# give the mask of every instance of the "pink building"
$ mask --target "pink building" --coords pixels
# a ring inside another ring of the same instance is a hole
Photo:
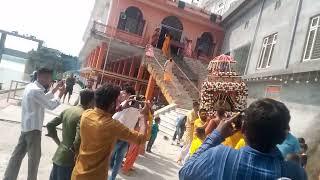
[[[137,92],[144,93],[150,98],[160,93],[161,89],[157,87],[152,74],[141,62],[144,61],[145,47],[147,44],[151,44],[156,48],[161,49],[166,34],[170,34],[172,38],[170,45],[172,58],[176,56],[183,57],[188,56],[196,61],[201,61],[207,64],[212,57],[219,55],[224,36],[224,30],[218,25],[220,17],[180,1],[168,0],[96,0],[94,8],[84,38],[85,44],[80,53],[80,58],[83,62],[83,73],[86,77],[90,77],[96,79],[98,84],[105,82],[111,82],[119,84],[130,82],[135,84]],[[192,45],[186,46],[187,42]],[[192,47],[187,49],[184,47]],[[157,29],[159,32],[155,33]]]

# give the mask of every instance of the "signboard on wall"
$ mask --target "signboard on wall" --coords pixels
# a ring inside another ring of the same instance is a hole
[[[276,100],[280,100],[280,96],[281,88],[283,86],[279,85],[270,85],[266,87],[265,93],[265,97],[268,98],[274,99]]]

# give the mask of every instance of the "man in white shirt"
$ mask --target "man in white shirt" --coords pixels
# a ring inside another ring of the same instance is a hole
[[[60,99],[64,93],[64,86],[63,82],[59,82],[57,86],[47,93],[45,93],[50,87],[52,80],[52,70],[46,68],[42,68],[37,71],[37,80],[34,82],[27,85],[24,91],[22,99],[22,111],[21,132],[18,143],[14,150],[10,159],[6,170],[4,176],[3,180],[16,180],[18,175],[22,160],[28,152],[28,175],[27,180],[36,180],[41,154],[41,134],[45,112],[45,108],[52,110],[60,105]],[[54,94],[59,90],[59,97],[54,97]]]
[[[122,162],[126,153],[128,149],[129,143],[125,141],[119,140],[118,140],[116,144],[113,152],[111,158],[110,165],[112,169],[112,173],[110,177],[109,176],[109,180],[115,180],[118,173],[121,167]],[[140,112],[138,108],[132,105],[128,106],[130,107],[125,108],[121,108],[122,110],[114,114],[112,118],[119,121],[127,127],[132,130],[134,130],[134,128],[138,121],[139,120]],[[135,94],[134,88],[130,86],[126,85],[123,89],[120,94],[123,107],[125,103],[126,105],[130,96]]]

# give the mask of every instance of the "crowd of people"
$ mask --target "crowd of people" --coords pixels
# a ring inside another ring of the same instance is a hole
[[[217,109],[214,115],[209,115],[206,109],[200,108],[199,102],[193,102],[193,109],[185,116],[178,117],[173,142],[177,140],[177,144],[182,147],[177,161],[183,165],[179,172],[179,180],[205,179],[231,180],[236,179],[272,179],[285,178],[301,180],[308,179],[304,169],[307,163],[307,154],[308,146],[303,138],[296,138],[290,131],[290,112],[284,104],[275,100],[265,98],[254,102],[242,113],[233,113],[227,112],[221,107]],[[140,153],[144,153],[145,147],[147,152],[151,152],[152,146],[156,139],[159,129],[160,117],[153,118],[152,104],[143,97],[135,95],[134,87],[125,84],[122,88],[107,83],[92,91],[93,82],[89,80],[86,88],[79,93],[79,105],[68,108],[46,125],[48,132],[46,136],[51,137],[58,147],[53,157],[53,165],[50,176],[50,180],[65,180],[104,179],[115,180],[120,170],[126,175],[130,175],[131,170]],[[27,85],[22,98],[22,127],[19,139],[10,159],[4,175],[4,180],[13,180],[17,179],[22,160],[28,153],[28,180],[36,180],[41,154],[41,134],[43,125],[45,108],[52,110],[60,105],[60,100],[65,94],[67,85],[61,81],[57,83],[55,87],[51,87],[52,71],[46,68],[42,68],[37,71],[37,80]],[[60,140],[57,134],[58,125],[62,125],[62,139]],[[113,172],[108,178],[108,168]]]
[[[237,179],[271,179],[286,178],[303,180],[308,178],[304,169],[307,162],[307,145],[302,137],[298,139],[291,134],[289,125],[290,119],[290,114],[288,109],[283,103],[270,99],[262,99],[252,103],[243,113],[228,113],[222,108],[217,109],[214,116],[209,116],[205,109],[199,109],[199,103],[194,101],[193,108],[188,114],[185,126],[186,132],[183,138],[184,142],[178,160],[183,166],[179,172],[179,179],[187,180],[196,179],[216,179],[220,180]]]
[[[150,152],[159,130],[160,118],[153,118],[152,104],[141,97],[136,95],[133,87],[129,85],[125,85],[121,88],[117,86],[109,84],[102,85],[93,92],[92,87],[93,83],[90,79],[86,88],[80,91],[79,98],[79,105],[68,108],[46,125],[48,133],[45,135],[51,138],[58,146],[53,158],[53,165],[50,176],[50,180],[70,180],[94,179],[96,180],[115,179],[121,167],[124,174],[128,175],[142,148],[144,152],[146,141],[149,141],[147,145],[146,151]],[[22,160],[28,153],[28,180],[36,180],[41,154],[41,135],[44,119],[45,109],[53,110],[60,105],[60,99],[64,96],[66,91],[71,92],[74,82],[73,78],[65,85],[63,81],[56,83],[55,87],[51,88],[52,80],[52,71],[46,68],[42,68],[37,71],[37,77],[35,81],[27,85],[22,98],[22,128],[18,143],[14,150],[10,159],[4,175],[4,180],[13,180],[17,179]],[[57,126],[62,125],[62,140],[60,140],[57,134]],[[108,170],[110,166],[112,173],[108,179]],[[126,155],[126,161],[123,160]]]

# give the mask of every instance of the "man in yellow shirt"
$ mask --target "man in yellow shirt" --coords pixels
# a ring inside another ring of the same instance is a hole
[[[199,112],[199,118],[195,120],[194,125],[194,129],[201,128],[206,128],[206,127],[208,124],[207,117],[208,119],[207,112],[205,109],[200,109]],[[193,138],[194,140],[194,137],[196,134],[194,131]]]
[[[187,155],[188,155],[191,144],[193,137],[194,129],[194,122],[198,117],[199,103],[196,101],[194,101],[193,104],[193,108],[192,110],[188,112],[187,116],[186,125],[185,123],[186,129],[186,130],[183,137],[184,144],[181,151],[179,156],[178,159],[178,163],[181,163],[182,159],[183,161]]]
[[[190,150],[189,151],[191,157],[199,148],[202,144],[206,137],[205,130],[204,128],[197,128],[196,130],[195,128],[196,136],[195,135],[194,139],[191,144]]]
[[[111,153],[117,140],[120,139],[137,144],[141,144],[145,142],[147,138],[147,129],[141,134],[132,130],[131,130],[118,121],[112,119],[112,114],[114,114],[120,93],[120,88],[112,85],[103,85],[95,91],[95,109],[85,111],[82,115],[80,126],[80,131],[81,143],[78,156],[72,174],[72,180],[106,180],[108,176],[108,167]],[[144,122],[147,126],[147,118],[145,118]]]
[[[199,112],[199,118],[195,120],[194,125],[194,129],[197,131],[194,131],[193,138],[192,143],[191,141],[191,146],[189,150],[189,156],[191,156],[202,144],[201,139],[205,139],[202,137],[202,133],[199,133],[198,134],[199,129],[201,129],[205,130],[206,126],[207,128],[208,123],[207,118],[208,120],[207,111],[204,109],[200,109]],[[186,160],[189,158],[187,155]],[[198,143],[201,142],[200,144]],[[200,134],[200,136],[198,135]],[[192,146],[193,144],[193,148]]]

